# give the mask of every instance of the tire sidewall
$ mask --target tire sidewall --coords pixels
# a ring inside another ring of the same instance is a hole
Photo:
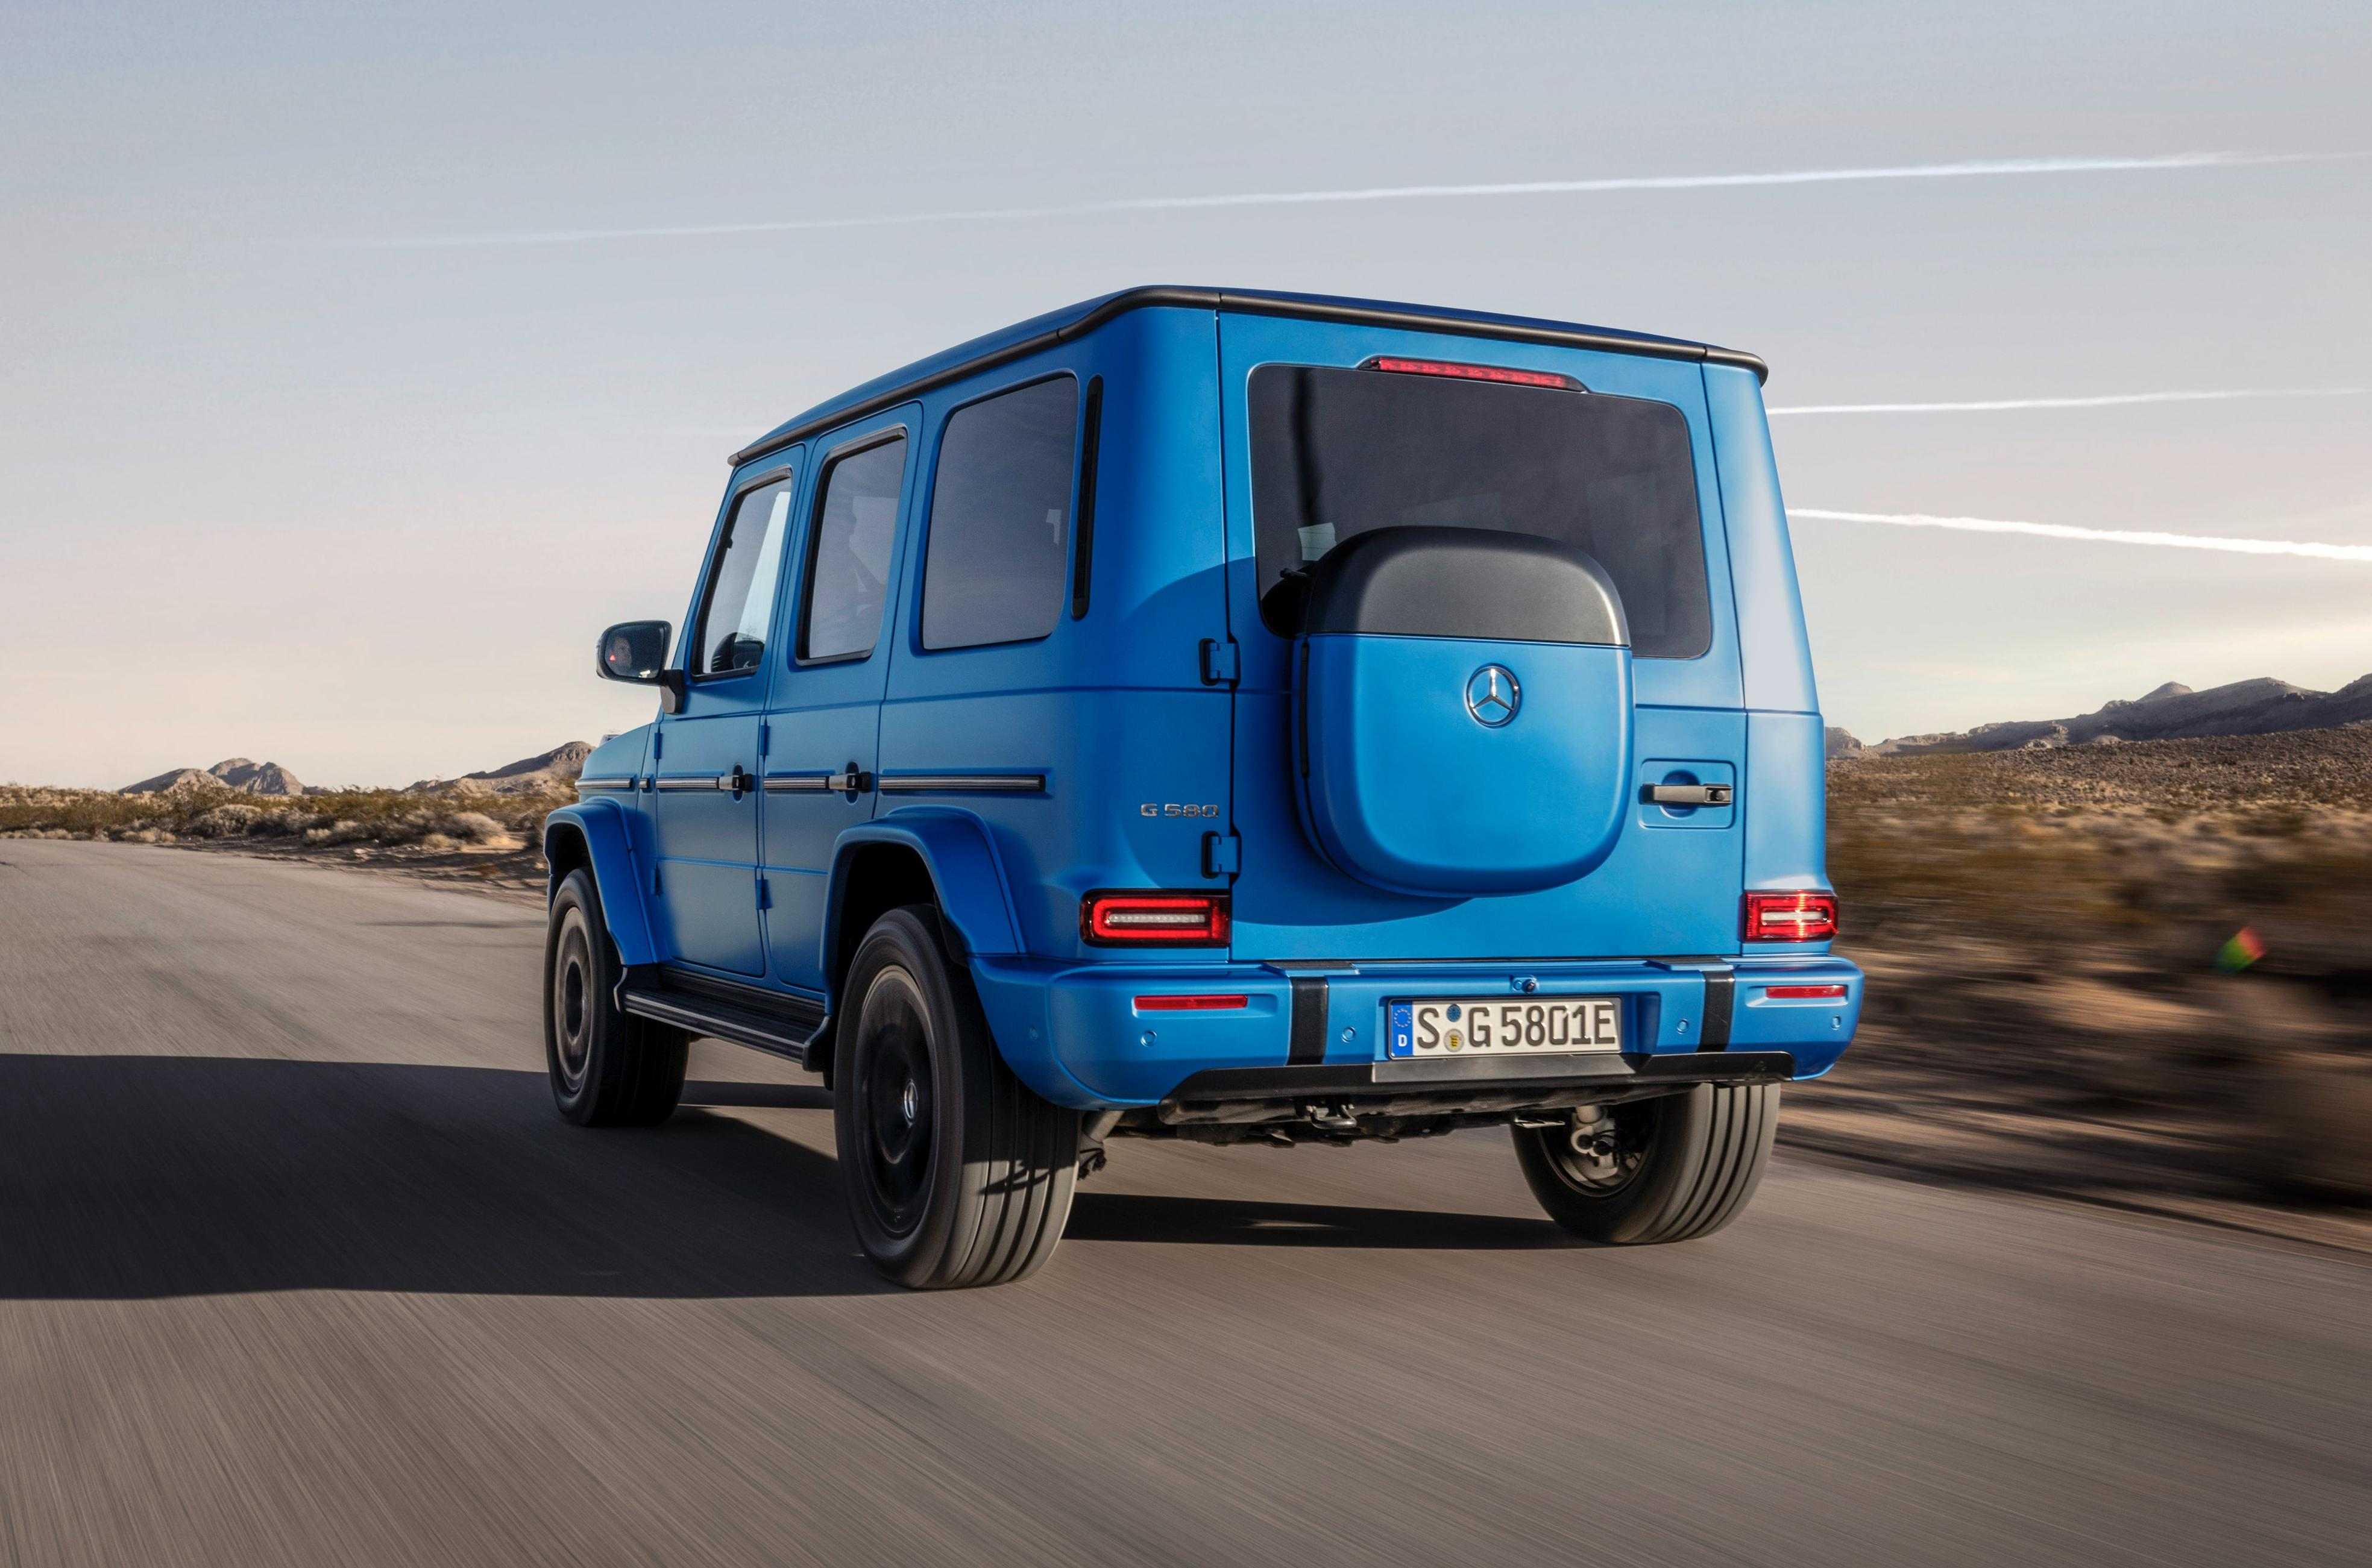
[[[879,918],[862,943],[849,970],[847,1031],[842,1038],[843,1057],[835,1065],[834,1115],[837,1147],[851,1219],[866,1253],[886,1274],[901,1283],[920,1286],[934,1280],[944,1259],[960,1255],[970,1238],[958,1233],[970,1215],[961,1195],[965,1159],[981,1139],[971,1124],[983,1098],[982,1086],[971,1081],[977,1068],[964,1046],[964,1032],[971,1021],[956,993],[938,935],[913,911],[898,909]],[[860,1114],[860,1091],[867,1065],[866,1005],[890,970],[901,971],[923,1004],[932,1097],[929,1164],[919,1216],[913,1228],[901,1234],[888,1229],[875,1208],[870,1191],[872,1140]]]
[[[544,1031],[548,1074],[556,1104],[564,1118],[581,1124],[592,1119],[604,1062],[616,1035],[611,992],[617,977],[599,895],[588,873],[580,868],[565,877],[552,902],[547,937],[543,985]],[[564,966],[574,961],[583,964],[583,1056],[580,1067],[572,1074],[564,1057],[561,985]],[[581,952],[571,952],[574,944],[581,944]]]

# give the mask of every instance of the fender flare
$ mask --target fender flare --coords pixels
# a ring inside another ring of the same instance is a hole
[[[602,913],[624,967],[657,964],[661,958],[643,893],[633,847],[632,820],[617,802],[596,799],[560,807],[547,817],[543,840],[547,864],[556,868],[563,861],[554,852],[556,836],[572,831],[582,838],[602,903]]]
[[[970,953],[986,956],[1013,956],[1020,954],[1019,923],[1002,864],[987,827],[973,813],[950,807],[904,807],[844,830],[834,842],[822,943],[827,959],[839,949],[841,914],[845,901],[849,864],[859,846],[876,843],[897,843],[915,851],[932,879],[943,918],[954,927]]]

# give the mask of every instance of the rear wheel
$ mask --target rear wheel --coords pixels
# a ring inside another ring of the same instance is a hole
[[[917,1289],[997,1284],[1027,1277],[1043,1264],[1059,1240],[1072,1202],[1078,1154],[1078,1113],[1045,1102],[1015,1077],[994,1048],[968,974],[948,954],[936,910],[915,905],[882,915],[865,938],[848,972],[834,1091],[838,1153],[852,1222],[866,1253],[887,1277]]]
[[[590,871],[579,868],[564,878],[552,903],[546,951],[544,1024],[548,1071],[557,1107],[565,1120],[586,1126],[648,1126],[666,1121],[679,1102],[686,1071],[689,1038],[683,1031],[624,1014],[614,1003],[620,967]]]
[[[1635,1244],[1687,1240],[1717,1230],[1742,1210],[1761,1180],[1773,1144],[1781,1086],[1699,1085],[1680,1094],[1583,1109],[1571,1125],[1513,1129],[1517,1158],[1529,1184],[1549,1215],[1576,1236],[1600,1242]]]

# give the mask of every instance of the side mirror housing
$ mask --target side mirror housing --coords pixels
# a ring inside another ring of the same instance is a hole
[[[684,671],[666,667],[672,625],[666,621],[642,621],[614,624],[602,633],[597,651],[597,673],[605,679],[660,687],[664,713],[680,713],[685,690]]]

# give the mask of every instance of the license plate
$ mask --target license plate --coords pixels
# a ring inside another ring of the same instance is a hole
[[[1620,999],[1603,996],[1561,997],[1537,998],[1432,998],[1391,1003],[1389,1009],[1388,1055],[1392,1058],[1441,1058],[1476,1054],[1552,1054],[1622,1051]]]

